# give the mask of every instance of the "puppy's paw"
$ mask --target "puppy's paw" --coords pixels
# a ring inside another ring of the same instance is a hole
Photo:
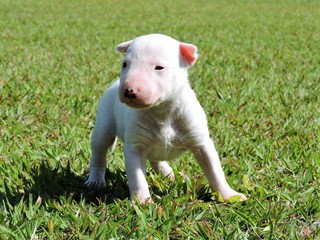
[[[175,180],[175,176],[173,172],[174,171],[170,172],[168,175],[164,176],[167,178],[172,182],[176,181]]]
[[[232,198],[236,198],[238,200],[239,197],[239,201],[245,201],[249,199],[246,197],[247,196],[241,193],[238,193],[228,198],[228,201],[231,201]]]
[[[150,197],[143,199],[139,199],[139,198],[135,196],[133,199],[131,199],[132,206],[136,205],[140,204],[138,205],[148,204],[152,204],[153,202],[152,198]]]
[[[141,189],[134,191],[131,195],[131,202],[133,203],[142,204],[153,203],[150,193],[148,189]]]
[[[234,190],[232,190],[226,193],[222,194],[221,193],[223,200],[228,202],[229,200],[230,202],[237,201],[246,201],[248,199],[245,195]]]
[[[95,178],[93,177],[89,177],[89,178],[85,183],[86,186],[90,188],[98,188],[98,189],[106,187],[106,181],[102,178],[97,177]]]

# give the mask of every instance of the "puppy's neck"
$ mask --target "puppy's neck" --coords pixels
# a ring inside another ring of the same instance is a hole
[[[175,93],[174,95],[170,96],[163,101],[159,104],[148,109],[142,110],[140,110],[140,113],[144,116],[150,120],[160,123],[162,122],[164,123],[168,121],[174,121],[174,120],[179,118],[183,113],[185,109],[186,100],[185,102],[185,100],[188,95],[188,93],[192,91],[189,85],[187,85],[180,90],[179,93]]]

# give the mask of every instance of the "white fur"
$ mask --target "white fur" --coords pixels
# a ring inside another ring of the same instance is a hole
[[[90,165],[90,176],[86,182],[87,186],[105,187],[106,183],[104,177],[106,165],[106,154],[108,149],[112,149],[118,136],[124,143],[124,151],[125,163],[131,197],[136,194],[141,203],[151,201],[151,197],[146,179],[146,161],[150,160],[154,169],[164,175],[174,179],[173,171],[166,161],[179,157],[184,151],[191,151],[206,175],[213,191],[219,191],[225,200],[235,195],[240,195],[242,200],[246,199],[245,195],[237,192],[230,187],[225,178],[218,155],[210,138],[205,114],[188,82],[187,69],[194,64],[197,58],[197,49],[194,45],[182,43],[165,35],[151,34],[117,45],[118,51],[126,53],[120,77],[103,95],[98,107],[95,126],[92,135],[92,157]]]

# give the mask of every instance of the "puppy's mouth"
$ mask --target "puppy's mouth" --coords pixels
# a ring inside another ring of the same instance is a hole
[[[149,109],[160,104],[162,101],[163,97],[159,95],[155,94],[152,94],[152,92],[146,91],[142,91],[136,90],[138,91],[130,90],[132,91],[125,89],[120,89],[119,94],[119,101],[134,109],[138,109],[142,110]]]
[[[129,107],[136,109],[140,109],[142,110],[147,109],[152,107],[152,105],[150,104],[146,105],[148,104],[140,104],[133,101],[128,101],[130,102],[125,102],[125,104]]]
[[[159,99],[140,98],[136,95],[132,96],[128,93],[125,92],[125,94],[118,96],[120,97],[120,101],[125,104],[129,107],[136,109],[142,109],[140,110],[147,109],[148,109],[156,105],[159,101]]]
[[[157,101],[150,103],[142,101],[140,101],[137,99],[120,98],[120,101],[125,104],[129,107],[134,109],[143,110],[149,109],[153,107],[158,106],[160,104],[161,100],[159,98]]]

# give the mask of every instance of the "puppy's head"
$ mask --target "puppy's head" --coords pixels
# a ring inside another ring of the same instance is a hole
[[[133,40],[122,43],[117,46],[117,50],[125,54],[122,64],[119,93],[120,101],[134,108],[146,109],[157,105],[169,98],[172,99],[188,83],[187,74],[187,69],[193,65],[197,59],[197,47],[191,44],[184,43],[167,36],[159,34],[150,34],[133,39]]]

